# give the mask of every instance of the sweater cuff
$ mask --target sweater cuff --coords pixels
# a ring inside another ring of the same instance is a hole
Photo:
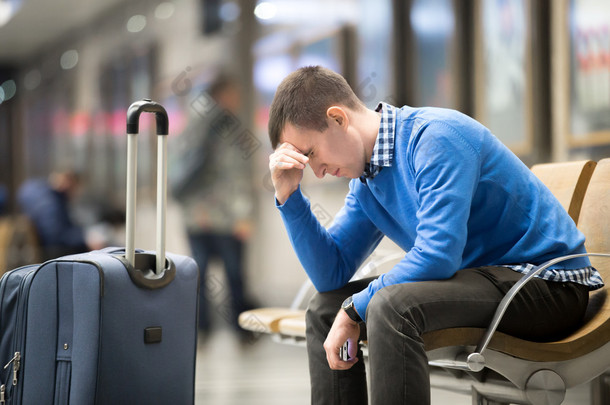
[[[288,197],[284,204],[280,204],[276,197],[274,198],[276,206],[284,216],[288,217],[292,217],[296,216],[301,215],[308,209],[309,204],[307,199],[303,196],[300,186]]]
[[[366,311],[370,300],[367,289],[365,289],[353,295],[353,299],[354,307],[360,316],[362,320],[366,323]]]

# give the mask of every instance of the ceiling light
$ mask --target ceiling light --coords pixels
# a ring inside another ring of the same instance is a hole
[[[170,18],[174,13],[175,11],[175,5],[171,2],[163,2],[158,5],[155,9],[155,16],[157,19],[161,19],[161,20]]]
[[[16,93],[16,84],[14,80],[6,80],[0,87],[2,90],[4,94],[4,101],[11,99]]]
[[[262,2],[255,7],[254,13],[256,17],[262,20],[269,20],[274,18],[277,14],[277,7],[275,4],[268,2]]]
[[[8,23],[18,10],[21,6],[21,0],[0,0],[0,27]]]
[[[78,64],[79,56],[77,51],[75,50],[69,50],[65,52],[61,55],[60,62],[61,67],[65,70],[69,70],[73,68]]]
[[[129,32],[136,33],[141,31],[145,28],[147,21],[146,22],[146,17],[142,15],[134,15],[128,20],[127,25],[127,29]]]

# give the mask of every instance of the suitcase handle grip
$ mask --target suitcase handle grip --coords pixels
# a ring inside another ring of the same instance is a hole
[[[157,135],[168,135],[168,128],[169,126],[167,113],[164,107],[150,99],[143,99],[143,100],[132,103],[127,112],[127,134],[139,134],[139,119],[142,112],[154,113],[156,120]]]
[[[157,185],[156,242],[156,266],[154,272],[159,276],[166,270],[165,249],[166,208],[167,202],[167,150],[168,118],[166,110],[159,104],[149,99],[144,99],[131,104],[127,112],[127,133],[128,137],[127,158],[127,190],[126,213],[126,243],[125,256],[128,262],[135,268],[135,222],[137,170],[137,135],[139,131],[139,119],[142,112],[154,113],[156,117],[158,146],[157,147]]]

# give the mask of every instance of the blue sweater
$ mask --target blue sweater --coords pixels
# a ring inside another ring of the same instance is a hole
[[[554,257],[574,253],[585,253],[584,236],[557,200],[523,163],[483,126],[474,120],[458,112],[444,109],[403,107],[397,113],[393,163],[364,184],[358,179],[352,180],[344,205],[328,229],[323,228],[312,213],[309,202],[298,188],[279,209],[293,246],[301,263],[318,291],[330,291],[344,286],[385,235],[407,252],[402,260],[389,271],[370,283],[366,289],[354,295],[355,308],[364,320],[369,302],[375,293],[385,286],[401,283],[451,278],[459,269],[479,266],[524,263],[539,264]],[[588,258],[578,258],[556,265],[556,269],[574,269],[590,266]]]

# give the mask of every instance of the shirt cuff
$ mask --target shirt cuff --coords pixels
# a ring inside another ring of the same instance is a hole
[[[370,300],[367,289],[365,289],[355,294],[354,293],[353,298],[354,307],[360,316],[362,320],[366,323],[366,311]]]
[[[276,206],[284,216],[290,217],[302,215],[307,210],[309,205],[308,201],[302,193],[299,186],[288,198],[284,203],[285,204],[280,204],[276,197],[274,198]]]

